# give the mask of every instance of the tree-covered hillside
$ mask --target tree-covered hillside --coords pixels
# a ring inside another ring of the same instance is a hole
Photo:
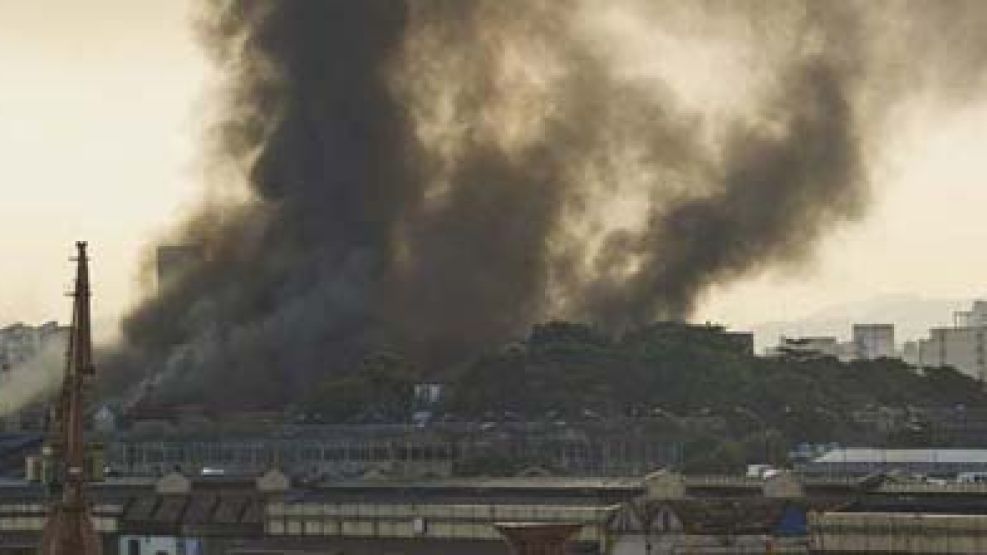
[[[733,425],[776,429],[791,441],[825,441],[856,436],[860,424],[853,414],[881,407],[899,408],[941,406],[987,407],[987,397],[979,383],[949,368],[917,370],[895,359],[843,363],[831,357],[784,356],[775,358],[753,356],[720,327],[658,323],[615,336],[582,324],[555,322],[534,327],[527,340],[498,348],[440,376],[448,391],[438,413],[457,419],[481,420],[508,417],[521,420],[594,418],[664,414],[674,417],[713,415],[727,418]],[[390,421],[407,415],[413,383],[434,376],[411,368],[397,355],[390,354],[369,358],[361,368],[345,376],[334,376],[315,388],[305,407],[332,420],[347,420],[371,414]]]

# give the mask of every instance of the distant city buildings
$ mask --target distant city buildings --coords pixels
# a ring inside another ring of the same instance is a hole
[[[45,348],[50,345],[64,345],[69,333],[69,327],[61,326],[54,320],[35,327],[19,323],[0,328],[0,370],[7,371],[26,362],[39,354]]]
[[[959,311],[954,314],[954,325],[957,327],[983,327],[987,326],[987,301],[981,300],[975,300],[970,311]]]
[[[888,323],[874,323],[852,324],[850,342],[842,342],[835,336],[780,337],[778,345],[767,352],[768,356],[831,356],[844,361],[886,358],[899,358],[909,364],[920,367],[951,367],[977,380],[987,381],[987,301],[977,299],[969,310],[954,312],[951,326],[932,327],[927,338],[905,341],[899,349],[895,341],[895,325]]]
[[[768,353],[771,356],[794,356],[803,357],[826,356],[844,358],[845,349],[844,344],[840,343],[836,337],[825,336],[788,337],[782,336],[777,347]]]
[[[853,358],[867,360],[896,357],[894,333],[894,324],[853,324],[852,329],[852,338]]]
[[[780,337],[778,346],[768,351],[768,356],[792,356],[805,357],[820,356],[833,357],[843,361],[860,360],[869,360],[898,357],[894,336],[894,324],[853,324],[852,329],[852,336],[849,342],[840,341],[836,336],[826,336]]]
[[[956,312],[953,319],[954,323],[953,327],[937,327],[930,329],[929,338],[917,341],[917,365],[924,367],[935,367],[950,366],[976,379],[983,381],[987,376],[987,361],[985,357],[987,329],[987,302],[979,300],[974,302],[971,310]]]

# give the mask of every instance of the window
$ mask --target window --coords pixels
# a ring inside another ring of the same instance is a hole
[[[127,555],[140,555],[141,548],[139,539],[128,539]]]

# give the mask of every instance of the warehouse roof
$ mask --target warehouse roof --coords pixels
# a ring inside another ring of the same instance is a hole
[[[888,449],[866,448],[844,448],[832,450],[815,459],[813,463],[828,463],[832,464],[855,463],[866,463],[875,464],[886,463],[897,464],[920,463],[934,463],[957,464],[980,463],[987,464],[987,449]]]

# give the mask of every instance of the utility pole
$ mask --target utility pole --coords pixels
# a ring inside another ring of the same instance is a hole
[[[64,377],[48,439],[53,463],[50,506],[39,549],[40,555],[102,555],[101,541],[95,530],[86,493],[86,445],[84,437],[84,386],[94,373],[90,321],[90,292],[86,243],[81,241],[76,243],[77,253],[77,272],[75,285],[71,328],[68,344]]]

